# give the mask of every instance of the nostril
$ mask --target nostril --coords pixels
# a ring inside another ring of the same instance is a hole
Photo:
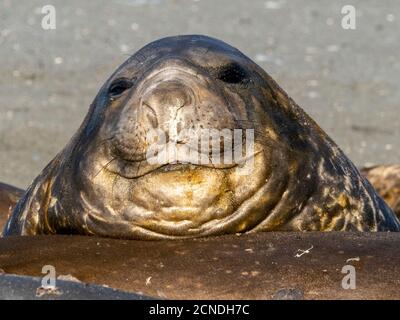
[[[180,110],[195,104],[195,96],[191,88],[187,86],[180,81],[174,81],[163,81],[143,91],[141,95],[140,108],[141,118],[154,128],[165,125],[176,122],[178,118],[178,113],[183,112]]]
[[[178,89],[165,91],[160,94],[158,104],[162,107],[166,107],[170,108],[179,109],[191,103],[191,99],[189,95],[186,90],[180,88]]]
[[[147,119],[153,128],[157,128],[158,126],[158,124],[157,115],[155,111],[147,102],[143,102],[143,106],[144,108],[143,112],[145,113],[146,120]]]
[[[175,102],[176,100],[175,105],[175,107],[180,108],[186,105],[187,104],[186,97],[182,97],[184,96],[180,97],[176,97]]]

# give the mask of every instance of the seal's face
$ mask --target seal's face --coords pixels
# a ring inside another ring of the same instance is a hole
[[[255,85],[259,80],[253,70],[256,66],[238,51],[220,42],[206,38],[198,38],[193,41],[162,41],[144,48],[131,58],[114,74],[103,88],[97,99],[97,108],[102,110],[104,119],[98,128],[93,129],[84,157],[80,158],[75,180],[78,186],[82,186],[80,196],[85,204],[86,220],[89,229],[105,228],[109,234],[111,228],[120,234],[122,230],[114,225],[121,224],[121,228],[155,237],[190,236],[208,234],[226,229],[226,233],[245,231],[264,217],[256,210],[250,217],[247,211],[245,219],[239,209],[263,186],[268,175],[266,164],[268,153],[256,138],[250,151],[248,132],[258,128],[254,116],[257,107]],[[207,139],[207,148],[202,148],[201,139],[207,131],[214,133],[223,133],[217,140]],[[237,149],[241,149],[242,159],[225,159],[225,154],[234,154]],[[243,158],[251,168],[243,169]],[[192,150],[199,157],[193,158]],[[219,156],[219,161],[215,161],[215,155]],[[159,157],[164,150],[165,157]]]

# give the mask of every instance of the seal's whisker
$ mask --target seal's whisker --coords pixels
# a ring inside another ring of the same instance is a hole
[[[208,155],[207,155],[211,165],[214,169],[216,168],[213,162],[212,161],[212,160],[209,153]]]
[[[115,137],[115,135],[112,136],[108,138],[106,138],[102,140],[93,147],[96,149],[97,149],[103,145],[107,142],[114,139]],[[86,155],[90,150],[90,148],[89,148],[85,150],[83,155]]]
[[[117,180],[119,176],[119,175],[116,174],[113,180],[111,194],[114,195],[114,189],[116,182],[117,184]]]
[[[93,178],[94,179],[105,169],[115,160],[116,160],[116,158],[112,158],[111,160],[106,163],[106,165],[102,166],[102,167],[96,174]]]
[[[137,171],[136,174],[139,175],[141,164],[141,162],[139,162],[137,166],[137,170],[135,171]]]
[[[234,120],[241,123],[245,123],[250,124],[254,126],[260,126],[262,123],[256,120],[240,119],[236,119]],[[251,129],[253,129],[252,127]]]

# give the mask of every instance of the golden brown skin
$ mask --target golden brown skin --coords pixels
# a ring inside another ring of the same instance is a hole
[[[205,36],[194,35],[163,38],[142,48],[117,69],[101,88],[80,128],[68,144],[35,180],[15,209],[4,231],[4,235],[81,234],[133,239],[179,239],[226,234],[268,231],[400,231],[400,223],[396,216],[342,151],[327,135],[278,85],[265,71],[238,50],[221,41]],[[169,140],[184,144],[189,139],[184,130],[191,130],[199,136],[202,128],[232,132],[236,129],[255,130],[254,152],[248,156],[254,160],[254,168],[246,175],[240,174],[239,165],[195,164],[181,148],[178,154],[184,158],[177,163],[171,158],[164,164],[150,163],[146,157],[153,141],[145,134],[156,128],[166,134]],[[177,132],[169,132],[172,126]]]
[[[400,165],[378,165],[373,167],[361,168],[360,172],[368,179],[379,194],[392,209],[397,216],[400,217]],[[2,183],[0,183],[0,229],[2,229],[15,206],[24,192],[24,190]]]
[[[374,187],[378,193],[387,203],[397,215],[400,218],[400,165],[396,165],[383,165],[366,168],[361,169],[361,173],[369,180]]]
[[[15,206],[24,192],[24,191],[18,188],[8,185],[9,184],[0,183],[0,230],[2,230],[4,226]]]

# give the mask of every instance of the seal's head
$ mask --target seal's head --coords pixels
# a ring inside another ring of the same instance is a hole
[[[148,45],[129,58],[110,78],[101,89],[80,129],[68,145],[39,176],[16,209],[4,234],[79,233],[142,239],[177,238],[273,229],[300,230],[358,229],[397,228],[397,221],[392,220],[390,210],[381,203],[350,162],[326,135],[276,84],[264,71],[238,50],[218,40],[203,36],[181,36],[162,39]],[[383,218],[376,218],[380,212]]]

